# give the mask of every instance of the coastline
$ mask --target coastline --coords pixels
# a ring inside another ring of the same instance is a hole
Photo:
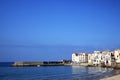
[[[115,75],[107,77],[107,76],[103,78],[99,79],[102,80],[119,80],[120,78],[120,69],[113,69],[117,71],[116,72]]]
[[[120,78],[120,74],[118,74],[110,77],[107,77],[99,80],[119,80]]]

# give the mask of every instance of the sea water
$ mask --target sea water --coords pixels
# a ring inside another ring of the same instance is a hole
[[[104,77],[108,77],[116,74],[116,71],[110,68],[106,68],[94,67],[90,67],[74,66],[48,66],[32,67],[13,67],[6,65],[8,66],[1,66],[0,69],[0,80],[98,80]]]

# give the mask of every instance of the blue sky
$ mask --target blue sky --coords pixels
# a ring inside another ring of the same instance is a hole
[[[82,52],[80,51],[90,52],[96,49],[100,49],[103,50],[108,49],[112,50],[113,49],[120,48],[120,1],[118,0],[0,0],[0,61],[35,61],[54,60],[67,59],[71,59],[71,56],[72,52]]]

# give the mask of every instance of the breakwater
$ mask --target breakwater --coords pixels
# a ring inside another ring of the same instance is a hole
[[[12,64],[12,66],[17,67],[31,66],[35,66],[39,67],[40,66],[58,66],[71,65],[70,63],[66,63],[61,61],[48,61],[46,62],[14,62],[14,64]]]

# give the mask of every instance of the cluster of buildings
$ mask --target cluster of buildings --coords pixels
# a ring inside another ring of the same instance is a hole
[[[120,63],[120,49],[116,49],[118,50],[110,51],[105,50],[107,51],[95,51],[91,54],[83,53],[73,53],[72,56],[72,63],[76,64],[87,63],[89,64],[87,65],[94,65],[98,66],[96,65],[105,66],[117,66],[115,65]]]

